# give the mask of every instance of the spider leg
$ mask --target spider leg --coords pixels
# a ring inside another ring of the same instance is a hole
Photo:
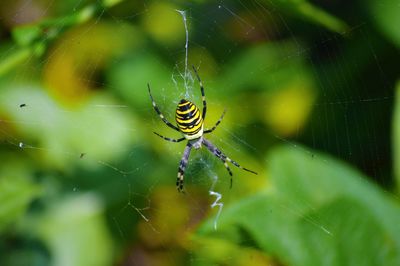
[[[228,170],[231,176],[232,176],[232,172],[231,174],[229,167],[227,167],[227,165],[226,161],[230,162],[231,163],[237,167],[257,175],[257,173],[253,171],[248,169],[241,166],[235,161],[226,156],[226,155],[209,141],[207,139],[203,138],[202,142],[207,149],[217,157],[221,159],[224,163],[225,166]]]
[[[217,126],[221,123],[222,119],[223,119],[226,112],[226,109],[225,109],[222,114],[221,116],[214,126],[210,129],[205,130],[203,133],[205,134],[210,133],[215,130]]]
[[[180,132],[178,128],[169,122],[161,112],[155,102],[151,93],[150,85],[148,83],[148,89],[150,97],[150,98],[152,102],[153,107],[156,112],[165,124],[171,128],[179,132]]]
[[[188,161],[191,150],[193,146],[189,141],[185,148],[182,158],[179,165],[177,178],[176,185],[179,192],[182,192],[183,188],[184,180],[184,174]]]
[[[178,139],[174,139],[163,136],[156,132],[153,132],[153,133],[162,138],[165,140],[172,142],[180,142],[184,140],[186,139],[183,137]]]
[[[192,67],[194,71],[199,82],[202,96],[203,108],[202,112],[202,116],[203,120],[205,119],[207,107],[205,96],[204,88],[201,80],[195,67],[192,64]]]

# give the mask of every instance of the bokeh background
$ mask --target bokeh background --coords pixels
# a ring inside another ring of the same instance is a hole
[[[0,9],[0,265],[363,265],[400,265],[400,212],[398,195],[400,178],[400,128],[399,89],[400,5],[397,0],[337,1],[276,0],[226,1],[16,0],[3,0]],[[206,126],[211,127],[226,108],[227,114],[218,129],[207,137],[233,159],[259,173],[254,175],[233,167],[233,187],[223,164],[205,150],[193,150],[185,178],[185,193],[178,193],[175,186],[177,169],[185,144],[167,142],[154,135],[153,131],[175,139],[181,136],[164,125],[152,108],[147,89],[147,82],[151,85],[154,97],[165,116],[173,122],[176,105],[182,97],[201,105],[199,86],[191,69],[192,65],[197,68],[205,87],[208,106]],[[187,51],[184,19],[177,10],[185,10],[188,35]],[[219,193],[222,198],[217,202],[212,192]],[[223,202],[221,213],[217,204]]]

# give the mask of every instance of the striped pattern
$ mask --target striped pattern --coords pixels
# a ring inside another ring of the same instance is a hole
[[[179,131],[179,129],[168,121],[163,114],[162,114],[154,100],[152,95],[151,92],[150,86],[151,85],[147,84],[148,86],[148,90],[150,97],[154,109],[159,116],[166,125],[175,130]]]
[[[228,164],[230,163],[237,167],[254,174],[258,174],[257,173],[249,169],[243,167],[233,160],[228,157],[220,150],[209,141],[202,136],[205,134],[213,132],[221,122],[225,114],[225,110],[214,126],[210,129],[203,130],[204,121],[206,114],[207,106],[203,84],[194,66],[193,69],[199,82],[202,98],[203,107],[202,114],[195,104],[184,99],[180,101],[177,107],[175,116],[177,124],[176,126],[169,122],[164,115],[163,115],[155,102],[151,93],[150,85],[148,83],[148,89],[151,101],[154,109],[164,123],[171,128],[182,133],[185,137],[176,139],[165,137],[155,132],[154,133],[165,140],[173,142],[180,142],[187,138],[188,142],[179,165],[176,184],[178,191],[183,192],[184,184],[184,175],[186,167],[187,166],[190,154],[192,148],[198,149],[203,145],[214,155],[221,160],[231,177],[231,188],[232,186],[232,172]]]
[[[200,85],[201,92],[202,96],[203,109],[202,116],[204,120],[206,116],[207,104],[206,102],[204,88],[201,80],[195,67],[193,65],[192,67],[195,73],[197,78]]]
[[[189,101],[182,99],[179,103],[176,110],[176,114],[175,118],[180,132],[187,136],[194,136],[200,132],[203,128],[203,119],[200,111],[195,104]]]
[[[177,188],[179,192],[183,192],[184,177],[184,173],[188,162],[191,150],[193,146],[189,141],[186,146],[181,160],[178,168],[178,172],[176,184]]]

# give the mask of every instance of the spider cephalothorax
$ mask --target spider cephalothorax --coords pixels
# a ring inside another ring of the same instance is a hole
[[[232,173],[227,163],[228,162],[246,171],[256,174],[258,173],[241,166],[239,164],[228,157],[223,153],[209,141],[203,137],[204,134],[211,133],[220,124],[225,114],[225,110],[220,118],[211,129],[204,130],[204,121],[206,114],[207,106],[205,98],[204,88],[201,80],[195,68],[193,68],[199,82],[202,96],[203,107],[202,114],[199,109],[193,102],[183,99],[179,102],[176,110],[175,117],[178,126],[176,126],[170,123],[161,112],[155,102],[152,96],[149,83],[148,85],[148,89],[152,104],[154,109],[166,125],[175,130],[183,134],[183,137],[178,139],[172,139],[161,135],[155,132],[155,134],[168,141],[175,142],[179,142],[187,139],[188,141],[178,168],[178,175],[176,184],[179,192],[183,190],[184,171],[187,165],[190,153],[192,148],[199,149],[203,145],[212,153],[221,160],[229,173],[232,177]]]

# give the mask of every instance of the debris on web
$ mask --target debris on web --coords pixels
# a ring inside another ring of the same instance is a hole
[[[214,220],[214,229],[217,230],[218,221],[224,205],[222,202],[218,202],[221,200],[222,196],[223,195],[217,192],[213,191],[210,190],[209,193],[211,196],[215,196],[216,197],[215,201],[211,204],[211,208],[218,207],[218,211],[216,216]]]
[[[214,188],[218,179],[218,176],[214,174],[213,179],[213,183],[209,191],[209,195],[211,196],[215,196],[216,197],[215,200],[210,206],[213,210],[214,207],[218,207],[218,210],[216,215],[214,219],[214,229],[217,230],[218,226],[218,221],[224,205],[224,203],[220,201],[222,197],[222,194],[218,192],[214,191]]]

